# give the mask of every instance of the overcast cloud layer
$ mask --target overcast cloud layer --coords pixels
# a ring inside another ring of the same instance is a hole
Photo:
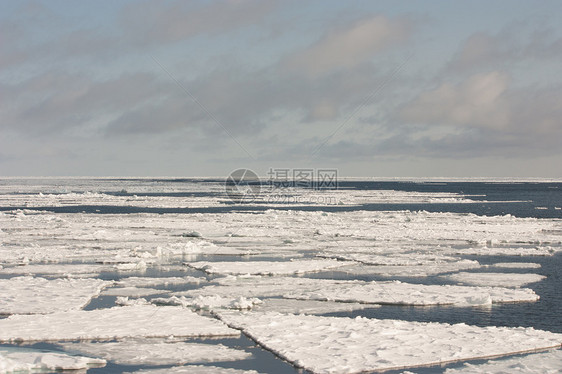
[[[337,167],[343,176],[510,176],[562,177],[562,28],[558,20],[562,5],[559,1],[404,2],[211,0],[207,1],[26,2],[0,1],[0,175],[221,176],[244,166],[264,175],[269,168]]]

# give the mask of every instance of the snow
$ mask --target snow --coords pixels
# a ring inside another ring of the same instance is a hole
[[[293,299],[327,301],[352,302],[371,304],[422,305],[487,305],[492,303],[507,302],[536,301],[539,297],[531,289],[514,289],[498,287],[480,287],[445,285],[426,285],[406,283],[395,281],[384,282],[342,281],[327,279],[320,279],[281,277],[272,278],[266,277],[237,278],[233,277],[218,279],[219,284],[207,286],[197,289],[173,293],[174,296],[182,296],[195,297],[200,295],[205,296],[242,297],[271,297],[280,296]]]
[[[71,277],[75,275],[86,274],[97,274],[101,272],[115,270],[110,266],[95,264],[32,264],[23,266],[7,267],[0,270],[0,274],[21,275],[33,275],[38,274],[63,277]]]
[[[43,371],[78,370],[93,367],[105,367],[106,361],[101,359],[77,356],[71,356],[63,353],[47,352],[42,352],[29,349],[0,347],[0,373],[22,373]]]
[[[229,328],[217,320],[201,316],[189,310],[179,307],[158,307],[150,305],[136,305],[88,311],[76,311],[60,312],[44,315],[13,315],[5,319],[0,319],[0,342],[35,341],[102,340],[129,338],[178,336],[180,337],[215,336],[237,336],[238,332]]]
[[[376,275],[390,277],[422,277],[468,269],[476,269],[480,267],[480,265],[477,261],[471,260],[461,260],[459,261],[433,264],[431,263],[420,265],[391,265],[387,266],[383,265],[372,266],[366,265],[359,265],[340,268],[339,271],[357,275]]]
[[[186,263],[187,266],[204,271],[210,274],[235,275],[251,274],[252,275],[284,275],[297,274],[332,269],[351,264],[347,262],[332,260],[294,260],[292,261],[246,261],[226,262],[203,262]]]
[[[21,314],[50,313],[71,310],[80,309],[89,303],[91,299],[99,294],[103,288],[113,283],[95,279],[60,279],[48,280],[44,278],[37,278],[26,276],[24,277],[16,277],[8,279],[0,279],[0,314]]]
[[[134,372],[136,374],[260,374],[253,370],[244,370],[211,366],[191,365],[187,365],[189,366],[176,367],[161,369],[150,369],[142,370]],[[124,373],[127,374],[133,374],[131,373]]]
[[[541,264],[537,263],[530,263],[510,262],[506,262],[502,263],[496,263],[488,266],[490,266],[498,268],[511,268],[530,269],[534,269],[541,268]]]
[[[304,315],[287,315],[276,313],[258,313],[220,312],[218,316],[231,326],[238,328],[268,349],[295,365],[319,374],[326,373],[355,373],[365,371],[399,369],[517,353],[561,346],[562,335],[528,328],[479,327],[462,324],[426,323],[395,320],[382,320],[359,317],[354,319],[337,317],[324,317]]]
[[[217,295],[203,296],[200,295],[194,298],[187,298],[184,296],[173,296],[169,298],[156,298],[151,300],[151,303],[163,305],[180,305],[186,307],[192,307],[196,309],[214,309],[218,308],[231,309],[237,309],[241,310],[246,309],[251,309],[256,305],[263,304],[260,299],[255,298],[237,297],[239,298],[222,297]]]
[[[233,361],[246,359],[252,356],[251,354],[242,350],[229,348],[221,344],[208,344],[143,340],[139,341],[135,340],[126,340],[117,342],[77,343],[64,344],[63,348],[68,351],[75,351],[83,354],[97,357],[101,357],[108,361],[121,365],[178,365],[190,363],[195,363],[229,361]]]
[[[148,296],[152,295],[169,293],[171,291],[149,288],[125,287],[118,287],[106,289],[103,293],[104,296],[116,296],[137,297]]]
[[[153,277],[155,278],[147,277],[131,277],[123,278],[116,282],[118,286],[125,287],[150,287],[163,285],[165,286],[172,285],[195,284],[199,284],[206,281],[206,279],[199,277],[186,276],[184,277]]]
[[[484,364],[470,364],[466,363],[462,368],[447,369],[444,374],[483,374],[487,373],[508,374],[533,374],[537,373],[548,374],[556,374],[560,373],[562,366],[562,349],[540,353],[535,353],[516,357],[491,360]]]
[[[537,274],[521,273],[495,273],[459,272],[459,273],[443,276],[442,278],[454,281],[463,284],[481,286],[485,286],[512,287],[516,288],[531,283],[539,282],[547,277],[545,276]]]

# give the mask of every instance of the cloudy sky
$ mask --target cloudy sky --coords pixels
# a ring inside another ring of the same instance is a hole
[[[562,3],[558,1],[252,1],[10,1],[0,1],[0,175],[221,176],[244,166],[264,175],[269,168],[337,168],[342,176],[515,176],[562,177]]]

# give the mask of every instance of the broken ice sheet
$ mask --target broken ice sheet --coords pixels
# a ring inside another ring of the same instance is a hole
[[[513,262],[505,262],[501,263],[497,263],[489,265],[487,265],[488,267],[505,268],[509,268],[528,269],[534,269],[541,268],[541,264],[537,263],[533,263]]]
[[[484,327],[471,326],[464,324],[426,323],[395,320],[382,320],[359,317],[354,319],[339,317],[321,317],[317,316],[251,312],[247,313],[233,312],[218,312],[219,317],[232,326],[242,329],[244,333],[271,351],[295,365],[319,374],[328,373],[356,373],[365,371],[397,369],[510,354],[560,346],[562,342],[562,335],[528,328]]]
[[[107,360],[120,365],[176,365],[192,363],[231,361],[243,360],[252,356],[252,353],[237,349],[229,348],[221,344],[211,344],[176,342],[155,341],[149,340],[124,340],[126,341],[114,342],[85,343],[87,342],[63,344],[64,349],[68,351],[74,351],[84,354],[96,357],[101,357]]]
[[[356,275],[375,275],[387,277],[425,277],[433,275],[468,269],[475,269],[480,267],[480,265],[477,261],[471,260],[460,260],[460,261],[436,264],[412,265],[391,265],[387,266],[383,265],[355,265],[341,268],[337,270],[343,272]]]
[[[546,276],[538,274],[518,273],[484,273],[462,272],[441,276],[443,278],[463,284],[479,286],[509,287],[516,288],[526,285],[526,284],[538,282],[546,278]]]
[[[239,336],[239,331],[231,329],[216,319],[201,316],[187,309],[180,307],[158,307],[151,305],[135,305],[88,311],[76,311],[60,312],[44,315],[13,315],[5,319],[0,319],[0,342],[33,341],[103,340],[151,337],[167,337],[172,335],[180,337],[217,336]]]
[[[335,268],[350,264],[350,262],[331,260],[296,260],[292,261],[250,261],[220,262],[202,262],[186,263],[187,266],[204,271],[210,274],[235,275],[251,274],[254,275],[285,275],[296,274],[326,270]]]
[[[167,290],[163,290],[150,288],[128,287],[117,287],[111,288],[104,290],[103,296],[116,296],[137,297],[148,296],[152,295],[169,293],[172,291]]]
[[[112,271],[116,269],[110,266],[98,264],[31,264],[22,266],[8,267],[0,270],[0,274],[29,275],[39,274],[44,275],[64,277],[72,277],[73,275],[86,274],[98,274],[102,272]]]
[[[230,297],[223,297],[216,295],[210,295],[204,296],[200,295],[193,298],[187,298],[184,296],[173,296],[169,298],[156,298],[151,300],[151,302],[157,305],[180,305],[184,307],[191,307],[198,309],[210,310],[219,308],[224,309],[230,309],[247,310],[251,309],[256,305],[262,304],[261,299],[241,297],[236,298]]]
[[[165,286],[172,285],[195,284],[199,284],[202,282],[206,282],[206,278],[187,276],[183,277],[153,277],[155,278],[147,277],[131,277],[123,278],[116,282],[118,286],[125,287],[150,287],[163,285]]]
[[[256,371],[252,370],[243,370],[239,369],[225,368],[213,366],[203,366],[187,365],[189,366],[176,367],[161,369],[147,369],[136,371],[137,372],[125,373],[126,374],[260,374]]]
[[[447,369],[444,374],[468,374],[507,373],[533,374],[537,373],[548,374],[559,374],[562,367],[562,350],[559,349],[542,353],[535,353],[521,356],[491,360],[483,364],[470,364],[466,363],[462,368]]]
[[[92,367],[105,367],[106,361],[102,359],[77,356],[72,356],[67,354],[56,352],[46,352],[23,348],[16,348],[0,347],[0,373],[22,373],[44,371],[77,370],[86,369]]]
[[[397,281],[383,282],[367,282],[356,280],[340,280],[285,277],[226,277],[215,280],[218,284],[211,285],[197,289],[173,293],[174,296],[186,296],[191,297],[216,295],[226,297],[272,297],[281,296],[287,298],[306,300],[353,302],[371,304],[424,305],[486,305],[499,302],[510,302],[535,301],[539,298],[532,289],[515,289],[496,287],[484,287],[441,285],[428,285],[405,283]]]
[[[99,294],[103,288],[113,283],[96,279],[56,279],[50,280],[43,278],[37,278],[26,276],[7,279],[0,279],[0,314],[22,314],[49,313],[79,309],[88,304],[91,299]]]

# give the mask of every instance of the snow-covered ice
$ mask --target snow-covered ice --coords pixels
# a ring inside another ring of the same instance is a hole
[[[196,289],[174,293],[173,296],[184,296],[195,297],[200,295],[205,296],[242,297],[270,297],[281,296],[288,298],[307,300],[350,302],[373,304],[422,305],[485,305],[493,303],[508,302],[536,301],[539,297],[532,289],[514,289],[498,287],[485,287],[442,285],[426,285],[406,283],[398,281],[374,282],[285,277],[271,278],[256,277],[240,278],[229,277],[216,280],[221,283]]]
[[[125,340],[117,342],[106,342],[88,343],[84,342],[64,344],[63,347],[66,351],[75,351],[89,356],[100,357],[120,365],[178,365],[190,363],[195,363],[229,361],[243,360],[251,357],[251,353],[237,349],[229,348],[221,344],[209,344],[178,342],[173,342],[146,340]]]
[[[382,320],[359,317],[355,318],[326,317],[272,313],[258,313],[220,312],[219,316],[229,325],[240,329],[259,343],[295,365],[319,374],[328,373],[355,373],[372,370],[404,369],[412,367],[496,356],[528,351],[558,347],[562,344],[562,335],[528,328],[479,327],[462,324],[426,323],[395,320]]]
[[[505,262],[501,263],[495,263],[487,266],[499,268],[508,268],[527,269],[534,269],[541,268],[541,264],[537,263],[533,263],[513,262]]]
[[[77,356],[72,356],[67,354],[55,352],[45,352],[22,348],[16,348],[0,347],[0,374],[5,374],[19,373],[55,371],[66,370],[77,370],[86,369],[90,367],[105,367],[106,361],[102,359]]]
[[[305,273],[337,268],[345,265],[349,265],[350,262],[331,260],[299,260],[289,261],[262,261],[210,262],[195,262],[185,264],[193,268],[204,271],[210,274],[235,275],[251,274],[252,275],[285,275]]]
[[[186,366],[176,367],[161,369],[147,369],[136,371],[137,372],[125,373],[126,374],[260,374],[256,371],[252,370],[246,370],[227,368],[212,366],[190,365]]]
[[[103,291],[103,296],[116,296],[137,297],[148,296],[152,295],[169,293],[171,291],[150,288],[134,287],[116,287],[112,288],[109,288]]]
[[[562,368],[562,350],[561,349],[540,353],[535,353],[521,356],[491,360],[483,364],[473,364],[465,363],[463,367],[454,369],[452,368],[445,370],[445,374],[487,374],[491,373],[500,374],[534,374],[538,373],[547,374],[557,374],[561,372]]]
[[[96,279],[58,279],[50,280],[43,278],[37,278],[28,276],[6,279],[0,279],[0,314],[20,314],[49,313],[79,309],[88,304],[91,299],[99,294],[103,288],[113,283]]]
[[[442,278],[454,281],[461,284],[480,286],[509,287],[517,288],[532,283],[539,282],[547,277],[539,274],[521,273],[502,273],[480,272],[460,272],[458,273],[442,276]]]
[[[29,265],[9,267],[0,270],[0,274],[21,275],[33,275],[37,274],[53,276],[67,277],[71,277],[75,275],[86,274],[97,274],[101,272],[114,270],[111,266],[96,264],[29,264]]]
[[[184,277],[131,277],[123,278],[116,282],[116,284],[122,287],[150,287],[163,285],[165,286],[172,285],[195,284],[199,284],[203,282],[207,282],[205,278],[199,277],[186,276]]]
[[[356,265],[340,268],[338,271],[359,275],[376,275],[388,277],[425,277],[433,275],[469,269],[476,269],[480,267],[480,264],[474,260],[459,260],[459,261],[440,263],[429,263],[421,265]]]
[[[13,315],[5,319],[0,319],[0,342],[37,341],[102,340],[129,338],[158,337],[166,337],[170,336],[185,337],[210,336],[238,336],[238,331],[229,328],[219,321],[214,319],[201,316],[187,309],[179,307],[160,307],[149,305],[137,305],[87,311],[76,311],[60,312],[44,315]]]
[[[152,303],[162,305],[180,305],[186,307],[192,307],[196,309],[206,309],[210,310],[219,308],[224,309],[232,309],[247,310],[251,309],[255,306],[263,303],[261,299],[241,297],[236,298],[228,297],[223,297],[216,295],[212,295],[204,296],[200,295],[193,298],[187,298],[184,296],[173,296],[169,298],[156,298],[151,300]]]

